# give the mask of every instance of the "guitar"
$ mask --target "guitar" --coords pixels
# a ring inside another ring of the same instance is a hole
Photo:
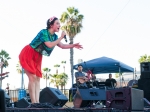
[[[81,84],[87,82],[88,80],[88,78],[84,77],[78,77],[76,80],[77,82]]]

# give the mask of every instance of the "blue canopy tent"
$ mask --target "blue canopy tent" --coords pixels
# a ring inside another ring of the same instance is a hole
[[[81,63],[80,63],[76,65],[75,64],[73,68],[77,70],[78,65],[82,65],[83,67],[83,71],[86,72],[89,70],[92,71],[93,74],[109,73],[113,73],[128,72],[134,72],[134,68],[131,67],[117,60],[111,58],[105,57],[102,57],[94,59]]]
[[[89,70],[94,74],[110,73],[119,73],[120,77],[120,86],[121,84],[121,73],[126,72],[134,72],[134,68],[131,67],[117,60],[111,58],[105,57],[102,57],[94,59],[84,62],[80,63],[76,65],[75,64],[73,68],[77,70],[78,66],[78,65],[82,65],[83,67],[83,72],[87,72]]]

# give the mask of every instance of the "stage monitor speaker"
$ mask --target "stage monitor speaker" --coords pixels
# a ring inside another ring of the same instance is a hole
[[[68,100],[68,99],[64,94],[63,95],[61,91],[55,88],[53,88],[47,87],[43,89],[40,93],[40,103],[50,103],[55,106],[61,107],[65,105]]]
[[[6,95],[6,92],[4,92],[5,96],[5,103],[6,107],[10,107],[10,97],[7,93]]]
[[[144,98],[145,98],[150,101],[150,79],[139,79],[138,82],[138,89],[140,89],[144,91]],[[145,102],[145,105],[146,106],[149,106],[147,105],[146,104]]]
[[[4,91],[0,89],[0,112],[6,112],[5,97],[5,92]]]
[[[106,93],[105,89],[77,89],[77,91],[74,97],[74,99],[73,103],[75,108],[86,107],[92,106],[90,105],[94,102],[92,101],[97,102],[101,100],[105,101],[106,99]]]
[[[28,107],[30,103],[24,98],[21,99],[17,102],[14,103],[14,106],[18,108],[27,108]]]
[[[141,72],[150,72],[150,62],[144,62],[140,63],[141,68]]]
[[[107,94],[106,99],[106,107],[110,108],[114,108],[127,110],[140,111],[138,110],[142,111],[144,108],[143,94],[143,90],[136,89],[132,88],[118,88],[120,89],[109,90],[105,93]]]
[[[150,62],[144,62],[140,64],[141,72],[141,76],[140,77],[141,79],[150,78]]]

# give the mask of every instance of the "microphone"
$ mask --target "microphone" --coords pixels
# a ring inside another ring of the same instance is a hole
[[[64,34],[64,38],[67,43],[67,41],[66,34],[65,36]]]

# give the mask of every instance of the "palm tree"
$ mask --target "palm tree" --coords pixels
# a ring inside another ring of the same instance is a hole
[[[120,75],[121,74],[117,73],[115,75],[116,78],[120,77]]]
[[[60,81],[58,74],[54,74],[49,76],[52,77],[50,79],[50,83],[54,83],[54,86],[58,89],[59,89]]]
[[[47,86],[47,79],[50,79],[50,74],[48,73],[52,70],[48,68],[43,68],[43,78],[46,79],[46,88]]]
[[[5,50],[1,50],[0,55],[0,59],[3,64],[1,67],[1,75],[3,72],[3,68],[8,66],[9,65],[8,60],[12,58],[9,57],[9,55]],[[2,80],[0,80],[0,89],[2,86]],[[1,77],[2,79],[2,76]]]
[[[146,54],[142,56],[141,56],[139,60],[138,59],[139,63],[146,62],[150,62],[150,56],[148,56]]]
[[[9,55],[5,50],[1,50],[0,55],[1,62],[3,62],[3,65],[1,67],[1,73],[3,73],[3,68],[8,66],[9,64],[8,65],[8,60],[12,58],[9,57]]]
[[[24,74],[25,73],[21,65],[20,64],[19,60],[16,66],[16,69],[18,73],[18,74],[22,74],[22,78],[21,81],[22,79],[21,84],[21,89],[23,89],[24,81],[23,73]],[[24,88],[25,88],[25,87],[24,86]]]
[[[59,66],[61,65],[57,64],[53,66],[56,68],[56,74],[58,74],[58,67],[61,67]]]
[[[61,61],[62,65],[63,63],[64,75],[65,73],[65,67],[66,61]],[[66,82],[64,85],[64,91],[65,89]],[[68,77],[68,76],[67,75],[67,77]]]
[[[65,67],[66,61],[61,61],[61,63],[63,64],[64,74],[65,72]]]
[[[22,70],[22,68],[19,61],[18,62],[16,66],[16,71],[17,69],[18,74],[22,74],[22,72],[23,72],[26,73],[23,71]]]
[[[66,73],[62,73],[58,75],[58,77],[60,81],[59,81],[59,84],[61,86],[61,89],[63,91],[63,89],[65,90],[65,85],[67,84],[67,81],[68,81],[68,75]],[[64,88],[63,88],[64,87]]]
[[[66,31],[67,35],[69,36],[70,44],[73,44],[73,40],[76,35],[81,32],[82,25],[82,21],[84,16],[80,14],[79,13],[78,9],[77,9],[73,7],[68,7],[67,10],[67,12],[64,12],[61,16],[60,20],[63,25],[62,28],[62,30]],[[72,82],[72,86],[74,82],[73,66],[74,62],[73,64],[73,48],[71,48],[70,51],[70,60],[71,70]]]

